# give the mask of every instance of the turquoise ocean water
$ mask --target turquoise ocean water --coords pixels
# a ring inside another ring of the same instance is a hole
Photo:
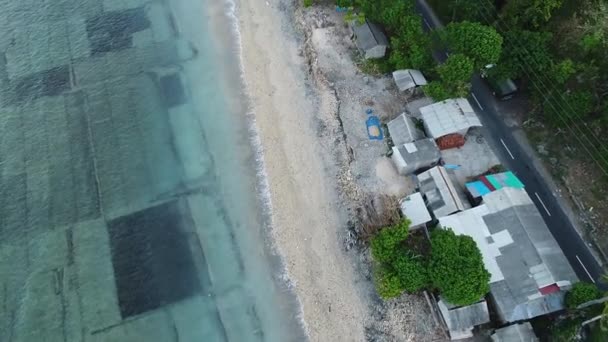
[[[234,4],[227,0],[0,0],[0,341],[296,341],[305,339],[299,319],[297,302],[283,278],[280,260],[273,254],[268,235],[270,206],[256,132],[243,87]]]

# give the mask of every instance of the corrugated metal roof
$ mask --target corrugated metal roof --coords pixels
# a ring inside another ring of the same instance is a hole
[[[463,202],[451,179],[447,170],[441,166],[437,166],[422,173],[417,176],[419,185],[420,192],[425,196],[429,207],[437,217],[446,216],[455,212],[466,209]]]
[[[577,278],[574,272],[532,201],[523,189],[506,187],[483,196],[484,204],[457,214],[439,218],[440,224],[444,227],[451,227],[456,233],[471,236],[476,242],[481,252],[487,269],[492,274],[490,282],[491,294],[499,313],[503,320],[510,322],[527,319],[559,310],[563,308],[563,291],[542,295],[540,288],[563,281],[567,284],[576,282]]]
[[[379,45],[388,46],[388,41],[386,37],[382,32],[378,26],[365,20],[365,23],[358,25],[353,25],[353,30],[356,37],[356,43],[359,49],[365,51]]]
[[[539,341],[535,334],[529,321],[524,323],[510,325],[496,330],[491,336],[492,342],[532,342]]]
[[[401,212],[405,217],[411,221],[410,227],[415,227],[426,223],[431,221],[432,219],[428,210],[420,193],[416,192],[408,196],[400,201]]]
[[[444,300],[439,300],[438,304],[442,315],[450,331],[458,332],[467,331],[478,325],[486,323],[490,321],[488,309],[486,301],[484,300],[474,304],[466,306],[453,308],[450,304],[443,301]]]
[[[426,85],[427,81],[423,75],[419,70],[409,69],[401,69],[393,72],[393,78],[397,86],[400,91],[404,91],[418,86]]]
[[[420,139],[424,138],[424,133],[420,129],[416,128],[415,124],[412,118],[408,117],[404,112],[396,118],[390,121],[387,125],[389,133],[394,144],[394,146],[399,146]]]
[[[404,175],[413,173],[415,171],[425,167],[429,167],[437,164],[441,156],[440,152],[433,139],[427,138],[429,139],[423,139],[397,146],[392,148],[393,152],[392,159],[399,173]]]
[[[408,69],[408,70],[416,85],[419,86],[426,85],[427,83],[427,81],[421,71],[414,69]]]
[[[420,110],[423,121],[428,134],[435,139],[451,133],[456,133],[467,129],[474,126],[482,126],[482,125],[467,99],[461,98],[456,99],[449,99],[423,107]]]

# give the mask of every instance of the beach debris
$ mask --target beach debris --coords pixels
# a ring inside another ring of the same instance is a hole
[[[399,212],[399,202],[397,198],[393,196],[385,195],[367,194],[363,202],[361,207],[356,210],[358,220],[360,227],[359,236],[362,240],[367,241],[378,232],[381,228],[397,224],[401,219]]]

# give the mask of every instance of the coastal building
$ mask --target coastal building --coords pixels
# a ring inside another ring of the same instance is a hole
[[[363,24],[354,23],[352,27],[356,45],[359,50],[364,56],[365,59],[375,59],[384,57],[388,46],[388,40],[378,25],[376,25],[366,20]]]
[[[397,146],[417,140],[425,137],[424,132],[420,129],[417,128],[413,118],[409,117],[406,113],[403,113],[397,117],[389,122],[388,122],[387,126],[389,134],[393,142],[394,146]]]
[[[392,72],[393,78],[396,84],[399,91],[411,90],[416,88],[428,84],[423,74],[419,70],[411,69],[403,69]]]
[[[451,340],[458,340],[473,337],[473,329],[479,325],[490,322],[488,307],[485,299],[472,305],[457,307],[441,299],[438,302],[438,307],[445,324],[448,328]]]
[[[466,134],[471,127],[482,126],[478,118],[467,99],[462,98],[456,99],[449,99],[420,108],[421,115],[427,135],[435,139],[439,148],[442,150],[452,148],[460,147],[464,144]]]
[[[400,207],[402,215],[410,221],[409,230],[415,230],[424,227],[424,225],[432,220],[432,218],[420,193],[416,192],[400,200]]]
[[[480,176],[474,181],[466,183],[465,186],[470,199],[477,204],[481,202],[483,196],[493,191],[498,190],[504,187],[510,187],[519,189],[523,189],[524,185],[517,177],[514,173],[510,171]]]
[[[483,195],[483,205],[448,216],[438,218],[440,226],[452,228],[456,234],[471,236],[479,248],[486,268],[491,275],[489,296],[493,303],[500,321],[506,323],[526,320],[564,309],[564,293],[578,280],[574,272],[531,199],[523,189],[506,187]]]
[[[510,325],[496,330],[491,336],[491,340],[494,342],[532,342],[539,341],[535,334],[530,323],[528,321],[523,323]]]
[[[436,166],[441,158],[440,152],[434,140],[429,138],[419,140],[392,147],[392,151],[391,158],[396,168],[401,175],[407,175],[428,168]]]
[[[449,215],[467,208],[467,204],[465,196],[462,190],[457,188],[452,180],[453,176],[453,171],[447,169],[442,166],[437,166],[417,175],[418,189],[425,199],[428,208],[433,213],[435,217],[441,217]]]

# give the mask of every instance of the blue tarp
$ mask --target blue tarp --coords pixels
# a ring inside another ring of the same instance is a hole
[[[370,140],[382,140],[383,138],[383,134],[381,126],[380,121],[377,116],[371,116],[366,120],[367,132]]]
[[[479,181],[476,181],[472,182],[466,183],[466,187],[473,197],[476,197],[483,196],[491,192],[491,191],[483,182]]]

